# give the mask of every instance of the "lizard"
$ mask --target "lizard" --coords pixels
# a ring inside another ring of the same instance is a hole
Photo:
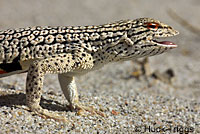
[[[63,120],[66,118],[59,116],[40,106],[41,95],[42,95],[43,82],[45,74],[58,74],[58,79],[62,90],[65,97],[69,103],[70,110],[77,111],[77,109],[90,110],[98,113],[96,110],[87,108],[79,102],[78,93],[75,81],[75,77],[100,68],[107,64],[112,62],[125,61],[135,59],[142,57],[147,57],[160,54],[169,50],[177,47],[177,45],[170,41],[158,41],[158,39],[175,36],[179,34],[179,32],[170,26],[152,18],[140,18],[133,20],[122,20],[111,23],[107,23],[102,25],[80,26],[59,26],[55,27],[49,26],[38,26],[5,30],[0,32],[0,78],[16,74],[27,72],[26,85],[26,104],[30,110],[38,115],[58,120]]]

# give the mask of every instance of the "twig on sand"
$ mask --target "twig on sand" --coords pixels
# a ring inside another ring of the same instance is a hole
[[[190,31],[198,35],[200,35],[200,28],[196,26],[194,26],[188,22],[188,21],[177,14],[176,12],[171,9],[167,10],[168,15],[174,20],[181,25]]]

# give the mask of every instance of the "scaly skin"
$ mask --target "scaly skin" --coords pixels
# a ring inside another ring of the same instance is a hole
[[[42,92],[43,82],[44,75],[48,73],[57,73],[61,87],[66,98],[69,101],[71,110],[82,108],[91,111],[96,111],[87,108],[80,105],[78,98],[78,94],[75,82],[74,76],[83,74],[90,71],[97,69],[110,62],[122,61],[140,58],[141,57],[147,57],[160,54],[170,49],[177,47],[177,45],[171,42],[167,41],[160,42],[156,41],[156,38],[163,38],[177,35],[179,33],[171,27],[157,20],[146,18],[142,18],[134,20],[124,20],[103,25],[95,26],[48,27],[31,27],[19,29],[11,29],[0,32],[0,77],[2,77],[18,73],[28,72],[26,86],[26,99],[28,107],[37,114],[58,120],[65,120],[63,118],[51,113],[39,106]]]

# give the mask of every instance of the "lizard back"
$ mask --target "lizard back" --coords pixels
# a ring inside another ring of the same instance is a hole
[[[48,26],[44,27],[39,26],[15,29],[9,29],[4,31],[0,31],[0,74],[4,74],[10,72],[18,70],[24,70],[21,64],[25,61],[30,61],[38,59],[42,59],[50,57],[62,53],[69,53],[73,51],[83,51],[92,53],[97,51],[105,45],[113,42],[118,40],[123,34],[123,32],[129,28],[131,23],[126,23],[130,21],[128,20],[121,21],[95,26],[84,26],[52,27]]]
[[[175,43],[168,41],[160,41],[156,39],[160,38],[164,38],[174,36],[178,34],[178,32],[170,26],[159,21],[151,18],[141,18],[134,20],[124,20],[97,26],[80,26],[58,27],[40,27],[40,26],[16,29],[11,29],[0,32],[0,74],[17,73],[23,72],[28,70],[29,66],[34,60],[38,60],[59,57],[59,54],[69,54],[75,57],[79,57],[81,60],[84,55],[88,55],[92,59],[94,67],[98,68],[107,63],[117,61],[122,61],[127,60],[156,55],[160,54],[169,50],[178,47]]]

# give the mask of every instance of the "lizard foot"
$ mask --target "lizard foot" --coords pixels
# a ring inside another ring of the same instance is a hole
[[[67,122],[67,119],[66,118],[55,113],[52,113],[47,110],[48,109],[44,109],[40,106],[35,107],[33,109],[33,107],[29,109],[32,111],[36,114],[45,119],[49,119],[47,118],[51,119],[54,119],[56,121],[63,122]]]
[[[84,106],[80,104],[76,104],[78,105],[75,105],[75,110],[77,111],[77,115],[84,115],[84,114],[86,111],[91,113],[92,114],[99,115],[103,117],[106,117],[106,115],[102,112],[98,110],[91,106]],[[74,108],[71,107],[72,111]]]

